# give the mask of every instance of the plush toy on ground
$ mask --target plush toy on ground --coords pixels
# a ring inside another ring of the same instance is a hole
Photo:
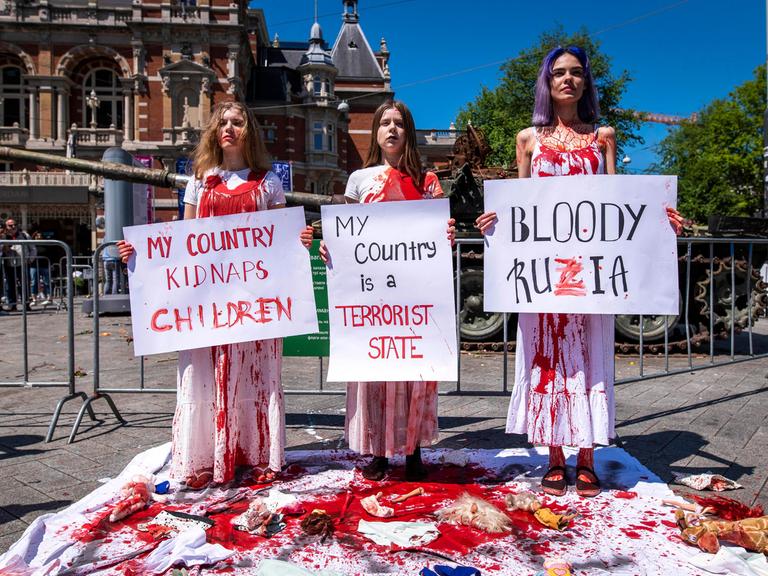
[[[562,515],[554,513],[550,508],[544,507],[535,495],[531,492],[522,492],[518,494],[510,494],[506,496],[506,505],[508,510],[524,510],[532,513],[539,523],[546,527],[558,530],[564,530],[578,514],[574,513]]]
[[[762,553],[768,553],[768,515],[756,518],[748,518],[736,521],[714,520],[705,520],[695,514],[688,514],[679,509],[674,512],[683,540],[698,547],[705,552],[716,553],[720,547],[720,542],[728,542],[745,548],[750,551]]]

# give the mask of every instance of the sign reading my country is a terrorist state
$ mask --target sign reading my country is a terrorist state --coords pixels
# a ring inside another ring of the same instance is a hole
[[[678,314],[679,301],[676,238],[665,209],[676,205],[676,176],[594,175],[563,178],[542,178],[486,181],[484,185],[485,211],[496,212],[498,220],[486,239],[484,275],[484,305],[486,311],[505,312],[636,314]]]
[[[299,235],[305,225],[303,208],[272,210],[123,228],[125,239],[134,246],[135,254],[129,264],[129,280],[135,355],[142,355],[317,332],[317,321],[308,251],[300,244]]]
[[[424,200],[330,206],[322,206],[323,235],[331,258],[327,274],[330,328],[329,381],[455,380],[457,371],[456,330],[452,274],[451,249],[446,233],[449,210],[448,200]]]

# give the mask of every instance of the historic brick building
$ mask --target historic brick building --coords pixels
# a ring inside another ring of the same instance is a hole
[[[317,22],[310,28],[308,42],[285,42],[269,37],[263,12],[229,0],[84,0],[50,1],[8,0],[0,5],[0,144],[97,160],[109,146],[121,146],[146,165],[181,169],[215,103],[235,97],[252,107],[274,160],[291,164],[293,190],[329,195],[342,193],[348,172],[360,167],[368,151],[372,113],[383,100],[390,96],[389,52],[383,38],[374,52],[361,29],[356,0],[343,0],[340,29],[332,47],[327,44]],[[71,244],[79,252],[88,252],[96,243],[96,218],[101,208],[97,180],[87,175],[50,171],[38,166],[0,161],[0,215],[15,216],[25,228],[46,230]],[[156,189],[150,205],[156,220],[169,220],[178,213],[176,191]],[[419,134],[423,147],[446,152],[446,138],[437,138],[432,130]]]

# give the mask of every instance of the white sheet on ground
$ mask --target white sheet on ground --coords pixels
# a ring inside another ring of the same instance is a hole
[[[748,552],[745,548],[723,545],[715,555],[701,552],[690,559],[691,564],[711,574],[721,574],[737,576],[768,576],[768,561],[764,554]]]
[[[690,576],[702,574],[704,569],[690,562],[700,551],[680,541],[671,509],[660,504],[662,499],[675,497],[669,488],[639,462],[618,447],[596,449],[595,467],[607,489],[594,499],[581,499],[571,490],[556,503],[581,512],[573,527],[563,532],[545,531],[519,533],[476,546],[461,560],[478,567],[484,575],[498,574],[527,576],[540,570],[545,556],[566,558],[580,575],[629,574]],[[27,576],[55,576],[74,565],[86,571],[96,559],[129,557],[148,545],[137,537],[136,530],[123,522],[115,525],[108,538],[84,543],[77,535],[86,523],[91,523],[119,497],[120,489],[134,474],[156,474],[158,482],[168,478],[169,443],[137,455],[120,475],[62,511],[37,518],[0,560],[0,571]],[[241,547],[219,567],[230,565],[239,574],[255,576],[263,560],[278,558],[315,573],[322,571],[345,574],[417,573],[424,564],[424,555],[394,553],[362,538],[357,545],[336,537],[325,539],[303,537],[295,517],[284,530],[258,546]],[[337,499],[351,487],[355,493],[371,489],[353,469],[361,461],[348,451],[327,450],[287,452],[288,463],[298,463],[303,470],[301,475],[275,484],[273,489],[306,503]],[[548,466],[546,449],[511,449],[507,450],[464,450],[468,465],[483,467],[483,485],[499,484],[501,490],[538,488],[538,482]],[[254,491],[230,486],[194,492],[171,492],[169,503],[179,510],[201,515],[213,503],[243,495],[250,498]],[[423,452],[426,463],[435,466],[454,459],[450,451],[437,449]],[[750,576],[767,576],[763,567],[754,560],[743,560]],[[98,574],[124,574],[124,570],[119,564]],[[576,451],[567,451],[568,467],[575,466]],[[139,554],[131,563],[142,567],[147,554]],[[727,548],[727,553],[741,554],[737,548]],[[402,492],[402,487],[392,487],[392,491]],[[443,482],[433,474],[432,482]],[[234,544],[221,542],[228,549]],[[426,515],[418,520],[432,520]]]
[[[371,522],[360,519],[358,526],[358,531],[371,540],[378,544],[387,546],[394,545],[402,547],[422,546],[439,537],[439,530],[434,522],[402,522],[398,521],[386,522]]]

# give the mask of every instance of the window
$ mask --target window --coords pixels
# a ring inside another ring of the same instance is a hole
[[[323,83],[319,76],[315,76],[313,80],[313,92],[315,96],[318,96],[322,94],[322,87]]]
[[[313,125],[313,149],[316,151],[323,151],[323,139],[324,141],[323,124],[320,122],[315,122]]]
[[[327,145],[327,149],[329,152],[333,152],[335,147],[334,142],[335,144],[335,130],[333,124],[328,124],[326,128]]]
[[[29,126],[28,117],[28,112],[25,107],[22,69],[14,66],[8,66],[1,69],[2,72],[0,86],[0,118],[2,126],[10,127],[17,123],[19,127],[25,128]]]
[[[86,77],[83,86],[83,122],[86,127],[108,128],[112,125],[118,129],[123,129],[123,99],[122,90],[118,77],[111,69],[98,69],[90,72]]]

